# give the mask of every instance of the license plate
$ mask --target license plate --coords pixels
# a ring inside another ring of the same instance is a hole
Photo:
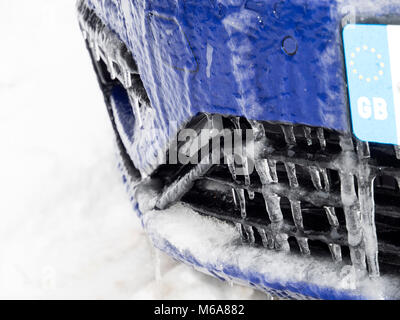
[[[378,25],[350,24],[343,29],[343,36],[351,115],[353,131],[356,137],[363,141],[397,145],[400,145],[400,25]]]

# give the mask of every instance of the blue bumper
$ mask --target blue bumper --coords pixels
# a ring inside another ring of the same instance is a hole
[[[369,23],[395,23],[394,17],[400,17],[400,5],[397,0],[379,4],[366,0],[327,1],[323,0],[294,0],[289,2],[264,0],[189,0],[183,1],[157,0],[137,2],[130,0],[87,0],[96,13],[120,38],[133,54],[153,110],[141,129],[134,123],[123,121],[135,118],[126,92],[118,87],[111,92],[112,110],[123,130],[119,130],[132,145],[130,157],[138,171],[150,174],[158,165],[154,160],[159,152],[164,154],[173,135],[198,113],[209,113],[242,116],[249,119],[320,127],[346,133],[351,132],[343,49],[341,34],[344,25],[354,20]],[[283,297],[286,291],[315,298],[346,299],[369,298],[364,292],[341,289],[334,285],[321,285],[305,280],[296,280],[296,275],[278,279],[268,278],[262,268],[245,269],[238,263],[202,261],[195,252],[173,243],[167,233],[164,237],[153,224],[143,222],[155,245],[177,258],[227,281],[232,279],[242,281],[266,291],[277,290]],[[394,289],[383,297],[389,298],[398,296],[396,284]],[[124,181],[133,189],[129,184],[129,175],[124,172]],[[152,129],[158,130],[156,135],[147,134]],[[142,212],[135,203],[135,211]],[[131,201],[137,201],[132,193]]]
[[[276,121],[320,127],[346,132],[351,130],[349,118],[347,89],[341,33],[343,24],[354,19],[381,19],[385,22],[392,17],[400,17],[400,5],[397,0],[383,2],[351,0],[340,1],[322,0],[294,0],[289,2],[270,0],[160,0],[142,1],[120,0],[88,0],[89,4],[109,27],[115,31],[133,53],[155,114],[149,127],[160,131],[162,138],[157,138],[155,150],[165,150],[170,137],[195,115],[202,112],[243,116],[249,119],[267,121]],[[136,163],[139,169],[146,167],[148,162]],[[147,149],[148,141],[140,147]]]
[[[355,6],[354,16],[371,17],[400,16],[400,4],[396,1],[385,1],[383,6],[375,0],[372,12],[367,1],[295,0],[289,2],[270,0],[192,0],[180,1],[154,0],[150,1],[108,0],[89,0],[97,13],[121,38],[134,54],[153,107],[157,109],[160,123],[175,121],[180,124],[199,112],[217,113],[243,116],[254,120],[277,121],[329,128],[341,131],[349,130],[347,95],[341,34],[343,19],[351,18],[352,10],[349,5]]]

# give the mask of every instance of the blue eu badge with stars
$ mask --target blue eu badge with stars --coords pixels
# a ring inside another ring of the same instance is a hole
[[[343,36],[350,104],[353,131],[356,137],[363,141],[400,145],[400,26],[378,25],[350,24],[343,29]]]

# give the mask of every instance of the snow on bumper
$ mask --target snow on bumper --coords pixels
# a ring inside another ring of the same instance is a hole
[[[180,204],[163,211],[151,211],[142,215],[142,219],[144,227],[156,247],[177,259],[223,280],[249,285],[253,287],[279,297],[288,298],[343,299],[392,299],[397,297],[396,286],[392,283],[393,279],[367,280],[357,285],[353,274],[349,268],[348,275],[338,274],[336,269],[331,264],[311,257],[307,259],[254,247],[247,247],[240,245],[240,238],[235,227],[215,219],[201,216]]]

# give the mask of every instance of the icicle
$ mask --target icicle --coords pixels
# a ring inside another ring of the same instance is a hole
[[[235,128],[235,129],[240,130],[241,128],[240,121],[240,117],[232,117],[231,120]]]
[[[233,200],[236,208],[238,205],[236,197],[236,193],[234,188],[232,188],[232,192]]]
[[[139,104],[139,99],[135,99],[135,104],[134,102],[133,108],[135,116],[135,120],[139,121],[138,122],[138,126],[141,128],[143,128],[143,124],[140,111]]]
[[[286,143],[290,146],[292,146],[296,144],[296,138],[294,133],[294,129],[293,126],[284,126],[282,125],[281,127],[283,131],[285,138]]]
[[[93,42],[93,51],[94,57],[97,62],[99,62],[101,58],[100,55],[100,51],[99,46],[96,39]]]
[[[254,191],[250,191],[249,189],[248,193],[249,197],[250,200],[254,200],[255,198],[255,192]]]
[[[265,129],[262,123],[258,121],[250,120],[248,120],[249,123],[253,131],[255,141],[259,141],[265,138],[266,134],[265,133]]]
[[[257,160],[255,164],[256,170],[258,173],[260,177],[261,183],[264,185],[273,183],[273,179],[271,175],[270,165],[269,164],[268,160],[264,159],[260,159],[262,160]]]
[[[279,223],[283,221],[283,216],[280,205],[280,197],[276,195],[271,194],[267,189],[268,188],[264,186],[262,191],[265,201],[267,209],[270,219],[272,223]]]
[[[328,173],[327,169],[323,168],[321,169],[320,170],[320,174],[322,175],[324,183],[324,189],[326,192],[330,192],[330,183],[328,175]]]
[[[299,185],[296,173],[296,168],[295,164],[291,163],[286,163],[284,164],[286,169],[290,187],[295,188],[299,187]]]
[[[359,195],[360,207],[362,218],[362,226],[364,233],[364,239],[366,255],[369,269],[369,273],[371,277],[378,277],[380,273],[379,269],[378,254],[378,244],[375,221],[375,212],[374,191],[374,187],[373,182],[374,178],[369,176],[369,172],[365,168],[360,170],[363,174],[360,173],[359,182]]]
[[[246,233],[246,238],[247,236],[248,242],[252,245],[256,244],[255,243],[255,237],[253,228],[250,226],[244,226],[244,229]]]
[[[356,197],[355,188],[354,177],[351,173],[340,172],[341,186],[341,192],[342,202],[344,206],[344,211],[346,219],[346,225],[348,233],[348,240],[352,264],[359,271],[364,271],[366,268],[365,252],[363,246],[363,231],[361,225],[361,219],[357,196]]]
[[[394,146],[396,157],[396,158],[400,160],[400,146]]]
[[[336,214],[335,209],[334,207],[324,207],[329,223],[332,228],[338,228],[339,226],[339,222]]]
[[[123,75],[124,85],[125,89],[129,89],[132,85],[132,81],[131,74],[128,70],[124,70],[122,71]]]
[[[244,174],[245,184],[246,186],[250,186],[251,185],[251,181],[249,173],[248,159],[247,156],[244,160],[243,171],[244,169]],[[252,200],[255,198],[255,193],[252,191],[248,190],[248,194],[251,201]]]
[[[296,237],[296,240],[299,246],[301,254],[307,256],[311,255],[311,252],[309,248],[308,239],[303,237]]]
[[[324,133],[324,129],[322,128],[318,128],[317,131],[317,136],[320,143],[321,149],[323,149],[323,151],[326,147],[326,141]]]
[[[269,247],[268,242],[268,241],[265,230],[261,228],[257,228],[257,230],[260,236],[261,236],[262,242],[264,247],[267,248]]]
[[[254,143],[262,141],[265,143],[267,142],[265,131],[265,129],[262,123],[258,121],[250,120],[248,120],[249,123],[252,129],[254,137]],[[249,192],[249,198],[253,201],[255,197],[255,193],[253,192]],[[247,173],[248,171],[248,161],[247,163]],[[268,163],[264,163],[263,165],[268,165]],[[249,180],[250,182],[250,178],[249,176]]]
[[[236,189],[236,194],[239,202],[241,214],[242,219],[246,219],[247,216],[246,207],[245,193],[244,189]]]
[[[234,181],[237,181],[237,174],[236,165],[236,161],[234,157],[234,152],[231,153],[233,154],[228,154],[226,155],[227,163],[229,170],[232,176]],[[231,120],[236,130],[240,130],[240,118],[238,117],[232,117]],[[242,155],[237,155],[240,157],[240,161],[241,161],[240,165],[244,165],[243,159]]]
[[[244,233],[243,232],[243,228],[242,224],[238,223],[236,223],[236,229],[237,229],[241,239],[242,243],[247,243],[247,239]]]
[[[336,262],[341,262],[342,260],[342,253],[341,246],[339,245],[333,244],[329,244],[329,248],[332,256],[332,259]]]
[[[311,166],[313,167],[309,167],[309,170],[312,181],[315,188],[320,191],[321,190],[323,189],[322,186],[321,180],[320,173],[319,169],[317,167]]]
[[[361,214],[361,224],[363,232],[363,237],[366,256],[370,277],[379,277],[380,271],[379,272],[378,251],[378,244],[375,221],[375,211],[374,188],[374,184],[375,176],[372,175],[368,164],[368,160],[371,156],[368,142],[364,142],[357,140],[357,152],[359,161],[358,190],[358,195]]]
[[[302,231],[304,230],[303,219],[301,208],[301,203],[300,201],[296,201],[290,200],[291,207],[293,219],[296,227],[298,230]]]
[[[330,225],[333,230],[338,228],[339,226],[339,222],[334,207],[324,207],[328,220]],[[329,248],[332,256],[332,258],[335,262],[339,262],[343,260],[342,259],[341,246],[336,244],[331,243],[333,244],[329,244]]]
[[[251,183],[250,178],[249,172],[248,161],[247,152],[242,150],[242,152],[236,156],[240,157],[239,158],[240,164],[242,166],[245,183],[246,186],[250,186]],[[236,130],[241,130],[240,119],[239,117],[233,117],[232,120]],[[250,191],[249,191],[249,198],[253,200],[255,196],[254,192]]]
[[[344,136],[340,136],[340,146],[343,152],[347,152],[353,154],[354,152],[354,146],[353,141],[351,136],[347,135],[342,135]]]
[[[274,241],[270,231],[267,230],[267,231],[261,228],[257,228],[257,230],[261,237],[262,241],[264,247],[273,250],[274,248]]]
[[[260,177],[261,182],[263,185],[266,184],[277,183],[278,181],[276,166],[276,161],[272,161],[263,159],[259,160],[258,159],[255,163],[256,170]]]
[[[233,155],[227,154],[226,157],[227,165],[230,172],[234,181],[238,180],[237,179],[236,169],[235,162]]]
[[[304,128],[304,133],[307,143],[308,146],[311,146],[313,144],[312,139],[311,133],[311,129],[312,128],[304,126],[306,127],[302,127]]]
[[[290,252],[290,246],[288,240],[288,235],[283,233],[280,233],[276,235],[275,242],[275,249],[278,251],[286,252]],[[281,228],[280,226],[279,228]]]
[[[303,218],[301,208],[301,202],[299,201],[294,201],[290,200],[292,214],[295,225],[298,231],[302,232],[304,229]],[[303,255],[310,255],[310,250],[308,244],[308,239],[307,239],[303,237],[296,237],[300,250]]]
[[[116,72],[114,67],[114,63],[112,59],[110,58],[112,57],[107,57],[107,63],[111,79],[113,80],[116,79]]]
[[[281,235],[281,229],[283,225],[283,215],[280,206],[280,197],[274,194],[271,194],[268,190],[268,184],[274,183],[274,179],[271,175],[271,167],[269,161],[264,159],[256,161],[256,169],[260,177],[261,181],[263,185],[262,192],[265,202],[268,214],[271,221],[271,229],[273,236],[275,247],[278,250],[286,251],[291,250],[287,241],[287,236]],[[275,166],[275,175],[276,173],[276,162],[274,162]]]
[[[277,183],[279,182],[277,172],[277,162],[274,160],[268,160],[268,164],[270,173],[272,180],[273,183]]]
[[[371,157],[370,151],[369,144],[368,142],[362,142],[364,141],[357,140],[357,152],[360,160],[361,159],[367,159]]]
[[[268,188],[264,184],[262,192],[265,202],[268,214],[271,221],[271,226],[272,232],[274,236],[275,244],[276,249],[282,251],[290,251],[290,247],[287,240],[288,238],[286,234],[282,234],[281,230],[283,226],[283,215],[281,210],[280,201],[280,197],[276,195],[269,193]]]
[[[134,91],[133,92],[131,88],[129,91],[128,89],[128,94],[132,109],[133,112],[135,117],[135,121],[137,121],[137,125],[141,128],[143,128],[143,124],[140,109],[139,104],[139,100]]]

